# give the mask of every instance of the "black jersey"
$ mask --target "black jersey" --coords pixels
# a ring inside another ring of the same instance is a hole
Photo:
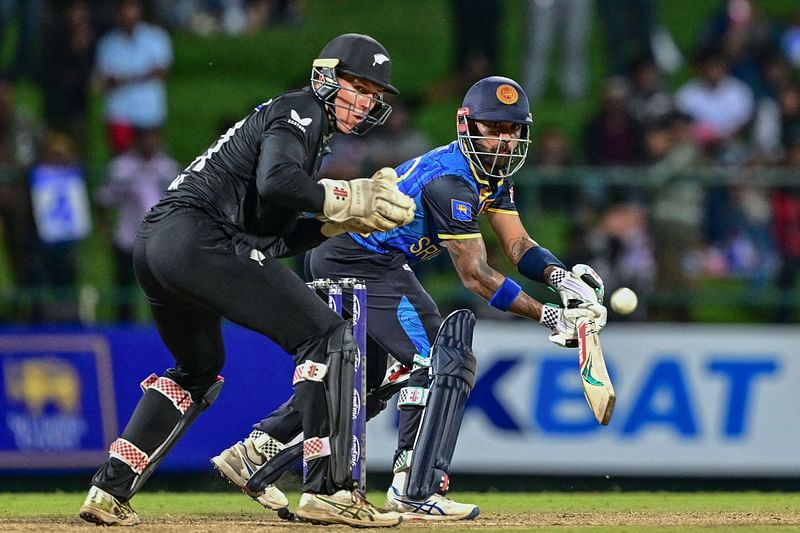
[[[259,236],[279,236],[294,222],[300,212],[322,212],[324,189],[316,183],[316,175],[331,136],[332,126],[323,105],[314,95],[309,87],[286,93],[257,106],[249,115],[232,126],[204,153],[198,157],[174,180],[161,200],[145,217],[145,221],[155,221],[177,208],[192,207],[203,210],[213,218],[238,231]]]

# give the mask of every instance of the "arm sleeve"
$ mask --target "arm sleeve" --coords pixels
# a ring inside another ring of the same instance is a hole
[[[473,238],[481,238],[481,232],[477,221],[478,203],[477,194],[468,183],[458,176],[448,175],[431,181],[423,188],[422,199],[425,211],[432,225],[437,237],[442,240]]]
[[[304,170],[311,159],[315,158],[317,147],[322,136],[322,128],[326,122],[320,106],[313,102],[301,99],[292,99],[290,104],[281,100],[275,101],[269,112],[268,126],[262,137],[256,175],[258,192],[265,200],[289,209],[309,211],[315,213],[322,211],[324,199],[324,189]]]

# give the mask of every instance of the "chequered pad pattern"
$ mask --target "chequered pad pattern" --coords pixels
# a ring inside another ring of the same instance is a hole
[[[118,437],[111,445],[109,451],[111,456],[121,460],[130,466],[134,473],[139,474],[146,468],[149,463],[149,456],[129,441]]]
[[[319,438],[321,437],[314,437],[304,440],[303,450],[304,452],[304,460],[307,461],[330,455],[331,453],[329,438],[327,437]]]
[[[158,377],[152,374],[139,384],[144,392],[151,388],[161,393],[171,401],[177,410],[184,414],[187,409],[191,406],[193,402],[190,394],[174,381],[166,377]]]

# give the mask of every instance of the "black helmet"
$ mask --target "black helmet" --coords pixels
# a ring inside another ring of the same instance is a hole
[[[386,91],[393,94],[400,93],[391,83],[391,62],[387,51],[378,41],[367,35],[352,33],[347,33],[339,36],[330,41],[322,50],[313,65],[318,66],[333,66],[337,71],[370,81],[382,87]],[[325,60],[338,60],[336,65],[318,65],[317,63]]]
[[[499,178],[509,177],[521,168],[525,161],[530,141],[529,136],[532,119],[527,96],[521,86],[512,79],[501,76],[491,76],[478,81],[467,91],[462,105],[457,114],[457,132],[460,148],[463,154],[482,170],[486,175]],[[480,147],[479,142],[487,140],[500,140],[500,138],[482,136],[477,132],[477,128],[472,121],[512,122],[523,125],[522,132],[512,152],[505,155],[498,152],[488,152]]]
[[[341,87],[337,74],[347,74],[376,84],[388,92],[398,95],[398,91],[391,83],[391,61],[385,48],[373,38],[366,35],[352,33],[341,35],[330,41],[323,49],[313,64],[311,81],[314,93],[326,106],[332,119],[336,121],[336,96]],[[391,111],[391,106],[383,101],[382,97],[376,97],[368,115],[348,132],[361,136],[375,126],[384,124]]]

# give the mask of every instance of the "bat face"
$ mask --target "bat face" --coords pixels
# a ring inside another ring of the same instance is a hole
[[[600,343],[596,324],[593,319],[579,318],[576,325],[578,333],[579,357],[581,382],[585,397],[599,423],[605,425],[609,424],[615,403],[615,393],[607,371]]]

